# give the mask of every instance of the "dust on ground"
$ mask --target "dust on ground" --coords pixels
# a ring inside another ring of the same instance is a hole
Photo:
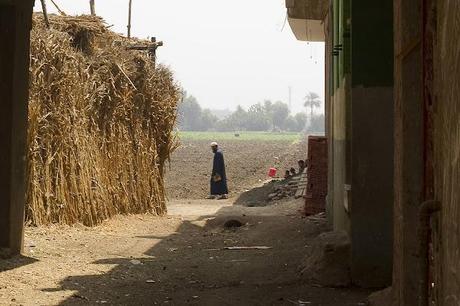
[[[0,305],[172,305],[300,305],[302,301],[307,305],[363,305],[369,292],[363,290],[322,288],[300,279],[299,269],[304,255],[316,237],[327,229],[325,221],[316,221],[303,218],[297,211],[303,205],[302,201],[291,201],[267,207],[250,207],[236,206],[230,201],[176,200],[169,204],[170,216],[162,218],[147,215],[121,216],[94,228],[58,226],[38,228],[26,228],[25,257],[0,261]],[[252,250],[228,250],[224,248],[234,246],[266,246],[270,249]],[[240,221],[243,227],[225,228],[224,224],[230,220]]]
[[[303,218],[300,212],[304,201],[288,199],[263,207],[249,207],[234,204],[239,201],[247,202],[264,197],[268,189],[247,191],[266,180],[268,167],[275,166],[281,169],[293,166],[306,150],[303,143],[222,141],[229,175],[229,182],[234,198],[222,201],[196,200],[207,194],[212,155],[206,141],[184,142],[173,158],[172,168],[167,174],[167,185],[171,198],[186,198],[171,200],[168,205],[169,217],[156,217],[148,215],[119,216],[94,228],[79,226],[55,226],[26,229],[24,256],[0,262],[0,305],[235,305],[326,305],[330,306],[365,305],[367,290],[323,288],[302,278],[300,271],[305,255],[317,236],[328,230],[325,220]],[[232,250],[227,247],[255,247],[263,248],[246,250]],[[244,200],[244,196],[249,194],[251,198]],[[241,191],[247,192],[239,198]]]
[[[307,145],[305,140],[293,143],[287,141],[273,140],[256,140],[252,141],[230,140],[219,141],[224,154],[226,165],[230,195],[235,196],[250,189],[254,186],[265,181],[270,167],[276,167],[280,176],[284,176],[284,171],[293,167],[297,168],[297,160],[306,159]],[[209,184],[213,155],[209,146],[210,141],[196,140],[183,140],[180,146],[172,156],[171,164],[166,175],[167,196],[172,199],[183,199],[187,198],[198,199],[206,197],[209,193]]]
[[[292,181],[299,178],[299,176],[283,179],[272,179],[268,180],[263,183],[253,187],[253,188],[242,193],[236,197],[234,204],[237,205],[241,205],[251,207],[258,207],[271,205],[286,201],[292,200],[295,196],[298,186],[298,182]]]
[[[253,188],[250,190],[246,191],[239,195],[235,201],[235,205],[242,205],[251,207],[260,206],[266,206],[270,203],[269,199],[269,195],[275,192],[276,188],[282,185],[284,181],[271,180]]]

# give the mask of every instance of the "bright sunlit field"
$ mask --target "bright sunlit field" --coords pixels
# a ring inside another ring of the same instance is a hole
[[[219,141],[237,140],[242,141],[284,141],[293,143],[294,142],[298,142],[303,134],[295,133],[285,133],[253,132],[188,132],[183,131],[178,133],[179,138],[184,141],[185,140],[195,141],[199,140],[214,141],[220,142]]]

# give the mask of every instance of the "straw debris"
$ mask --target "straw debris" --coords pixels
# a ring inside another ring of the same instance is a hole
[[[31,35],[31,67],[29,117],[28,204],[26,218],[29,223],[35,225],[54,223],[74,224],[79,222],[89,226],[93,226],[117,214],[152,213],[158,215],[165,215],[166,209],[163,175],[163,168],[176,144],[173,132],[180,92],[170,70],[162,66],[155,67],[150,58],[142,51],[127,51],[130,41],[108,30],[100,18],[93,16],[70,17],[66,16],[50,16],[51,29],[47,29],[41,15],[34,15],[34,23]]]

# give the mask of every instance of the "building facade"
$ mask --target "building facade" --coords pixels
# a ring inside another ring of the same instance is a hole
[[[391,3],[385,2],[377,4],[366,1],[337,0],[333,1],[287,1],[290,24],[297,24],[291,20],[299,17],[314,18],[324,26],[320,29],[303,30],[307,33],[322,31],[322,38],[326,45],[326,128],[329,141],[329,162],[328,201],[327,208],[329,219],[336,231],[347,231],[352,244],[351,269],[353,284],[365,287],[379,287],[391,284],[392,268],[393,212],[393,135],[394,131],[393,116],[393,7]],[[300,6],[308,13],[310,7],[315,14],[295,14],[296,10],[301,11]],[[321,35],[316,34],[308,36],[296,35],[307,40],[311,37],[317,38]],[[309,21],[303,24],[308,28],[314,21]],[[299,30],[293,26],[294,33]]]
[[[387,305],[460,305],[460,226],[460,102],[458,96],[460,85],[460,2],[449,0],[395,0],[375,1],[353,0],[312,0],[286,0],[288,17],[321,20],[323,35],[295,35],[299,39],[322,38],[326,45],[326,121],[329,146],[328,217],[335,230],[343,230],[348,233],[352,246],[350,267],[354,284],[365,287],[391,286]],[[321,32],[311,21],[302,23],[308,29],[298,30],[300,22],[296,21],[292,31]],[[319,6],[323,11],[317,14]]]
[[[460,305],[460,102],[458,96],[460,85],[460,3],[456,0],[286,0],[289,22],[298,39],[326,42],[326,93],[327,135],[329,139],[328,216],[335,230],[348,232],[352,245],[350,265],[354,284],[364,287],[392,287],[387,305]],[[25,149],[27,113],[29,37],[33,0],[0,0],[0,94],[0,255],[21,252],[25,199]]]

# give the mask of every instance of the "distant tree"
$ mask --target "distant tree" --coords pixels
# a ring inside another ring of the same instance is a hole
[[[232,111],[228,109],[210,109],[210,110],[212,113],[214,115],[220,120],[224,119],[231,115],[232,113]]]
[[[241,130],[245,129],[247,121],[247,113],[244,109],[244,108],[239,105],[238,105],[236,110],[229,118],[231,122],[231,124],[234,130]]]
[[[271,114],[273,110],[273,102],[269,100],[265,100],[264,103],[264,110],[267,114]]]
[[[273,124],[275,128],[282,129],[286,120],[288,117],[290,112],[289,109],[288,105],[282,102],[278,101],[272,105],[272,118]]]
[[[284,123],[284,125],[283,129],[290,132],[299,132],[299,128],[296,120],[293,116],[289,115],[286,119]]]
[[[214,129],[216,124],[217,123],[219,119],[208,109],[204,109],[201,113],[200,120],[201,118],[199,125],[197,126],[197,130],[200,131],[208,131]]]
[[[314,115],[313,119],[311,121],[309,126],[307,130],[308,132],[317,133],[325,133],[325,118],[324,114],[320,114],[318,115]]]
[[[247,130],[248,114],[241,106],[238,106],[236,110],[231,115],[224,119],[216,123],[216,129],[219,131],[228,131]]]
[[[303,113],[297,113],[294,118],[296,120],[297,126],[297,131],[300,132],[306,129],[308,120],[308,118],[307,114],[302,112]]]
[[[179,106],[178,113],[179,127],[184,130],[189,130],[191,131],[199,129],[201,124],[201,119],[202,109],[197,100],[194,96],[188,96],[187,93],[184,93],[184,97],[182,102]]]
[[[183,100],[178,109],[178,123],[179,129],[187,131],[207,131],[211,130],[224,131],[268,131],[273,130],[299,132],[304,130],[307,122],[307,115],[303,113],[291,116],[288,105],[280,101],[274,103],[269,100],[250,106],[247,112],[240,104],[234,112],[222,119],[215,115],[211,110],[202,108],[196,98],[183,92]]]
[[[262,104],[258,103],[259,104],[255,104],[250,107],[247,113],[247,117],[246,128],[247,130],[256,131],[266,131],[270,129],[271,125],[271,121],[269,116],[266,112],[264,107]]]
[[[215,129],[220,132],[228,132],[235,131],[235,130],[231,121],[230,117],[228,117],[224,119],[217,122],[215,126]]]
[[[305,100],[304,106],[308,108],[310,108],[310,120],[313,120],[314,110],[315,108],[319,108],[321,105],[321,101],[319,95],[313,92],[309,92],[306,96],[304,100]]]

